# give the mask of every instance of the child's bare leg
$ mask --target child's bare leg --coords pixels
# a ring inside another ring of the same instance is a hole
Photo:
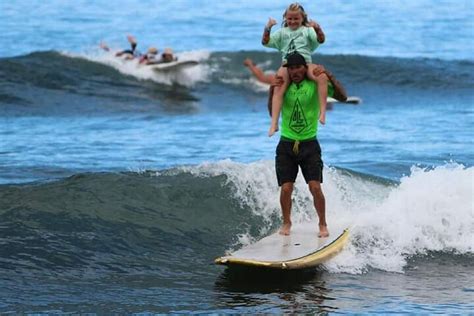
[[[327,90],[328,78],[326,74],[322,73],[317,76],[314,75],[314,70],[317,66],[314,64],[310,64],[309,63],[308,68],[307,76],[318,84],[318,98],[320,106],[320,115],[319,120],[321,124],[325,124],[325,119],[327,103]]]
[[[283,98],[285,92],[289,84],[289,79],[287,71],[285,67],[280,67],[277,73],[277,76],[281,76],[283,79],[283,84],[280,86],[275,86],[272,99],[272,114],[271,125],[267,136],[271,137],[278,129],[278,123],[281,110],[282,106]]]

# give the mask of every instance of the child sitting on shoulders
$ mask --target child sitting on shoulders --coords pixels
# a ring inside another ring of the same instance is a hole
[[[303,55],[308,65],[308,70],[307,74],[308,78],[318,83],[318,97],[321,107],[321,112],[319,120],[324,125],[325,119],[327,91],[327,77],[323,75],[319,75],[315,76],[314,72],[316,65],[312,63],[311,53],[315,51],[319,44],[324,42],[325,38],[320,26],[315,21],[309,21],[303,7],[298,3],[292,3],[285,11],[283,15],[283,27],[271,35],[271,27],[276,24],[275,20],[270,17],[265,27],[262,40],[262,44],[267,47],[275,48],[282,53],[282,66],[286,63],[286,56],[294,52]],[[289,78],[285,67],[280,67],[276,75],[283,77],[283,85],[275,87],[272,103],[272,117],[271,124],[268,134],[271,137],[278,129],[278,122],[281,110],[284,94],[289,84]]]

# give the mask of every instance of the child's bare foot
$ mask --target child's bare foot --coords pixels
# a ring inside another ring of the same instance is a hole
[[[268,132],[268,136],[270,137],[274,135],[274,133],[278,131],[278,126],[271,126]]]
[[[290,235],[291,225],[291,223],[284,223],[281,227],[279,233],[281,235]]]
[[[327,225],[319,225],[319,230],[318,237],[322,238],[330,236],[329,235],[329,231],[328,233]]]

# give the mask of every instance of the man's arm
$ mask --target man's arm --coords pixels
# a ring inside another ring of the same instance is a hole
[[[271,84],[273,80],[274,75],[269,75],[271,74],[266,75],[260,68],[255,65],[251,59],[248,58],[244,60],[244,64],[252,73],[257,79],[259,81],[266,84]]]
[[[328,78],[328,80],[332,83],[334,90],[334,92],[333,97],[337,100],[341,102],[345,102],[347,99],[347,94],[344,87],[343,86],[335,77],[332,73],[327,70],[324,66],[317,64],[313,71],[314,76],[317,77],[324,72]]]
[[[332,84],[334,88],[334,92],[333,97],[337,100],[343,102],[347,101],[347,94],[345,89],[341,83],[335,78],[333,74],[326,70],[325,69],[325,73]]]

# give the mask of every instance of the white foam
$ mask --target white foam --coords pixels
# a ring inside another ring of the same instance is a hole
[[[413,167],[410,175],[402,178],[399,185],[390,185],[381,183],[343,171],[325,167],[323,188],[326,198],[328,225],[350,226],[351,238],[347,247],[337,256],[325,265],[330,272],[361,273],[372,267],[386,271],[401,272],[412,255],[424,254],[428,251],[454,252],[460,254],[473,253],[474,219],[473,185],[474,177],[474,167],[469,168],[456,164],[449,164],[429,170]],[[256,216],[261,216],[269,222],[276,216],[280,216],[279,191],[276,181],[273,161],[262,161],[246,164],[226,160],[215,163],[208,163],[193,167],[186,167],[187,171],[201,176],[212,175],[226,175],[230,184],[234,187],[234,196],[245,206],[250,208]],[[293,202],[292,219],[295,223],[316,219],[312,199],[301,174],[296,181]],[[239,237],[242,244],[247,244],[253,240],[245,234]],[[268,233],[269,226],[261,230],[262,236]]]
[[[402,178],[400,184],[396,187],[392,188],[388,196],[380,203],[374,203],[370,200],[365,201],[366,207],[359,210],[358,215],[353,217],[352,241],[351,246],[346,249],[344,256],[338,256],[327,265],[331,270],[358,273],[365,271],[369,267],[389,271],[402,272],[408,258],[417,254],[424,254],[428,251],[454,252],[460,254],[472,254],[474,246],[474,219],[473,190],[474,168],[469,168],[456,164],[449,164],[430,170],[413,167],[410,175]]]
[[[175,54],[180,61],[194,60],[200,62],[197,66],[187,67],[176,71],[160,72],[154,71],[150,66],[139,64],[137,59],[131,60],[127,60],[115,56],[115,50],[107,52],[99,51],[80,54],[64,53],[67,57],[82,58],[107,65],[114,68],[123,74],[132,76],[140,80],[151,80],[158,83],[167,85],[178,84],[190,87],[199,82],[207,82],[210,72],[209,67],[205,62],[211,54],[207,51],[189,51],[179,52]]]

